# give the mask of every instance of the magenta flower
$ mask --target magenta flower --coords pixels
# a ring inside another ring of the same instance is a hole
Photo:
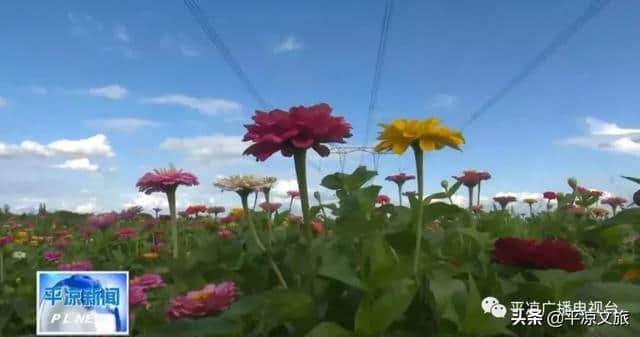
[[[381,195],[383,194],[376,196],[376,204],[384,205],[390,202],[390,198],[386,195]]]
[[[166,312],[166,320],[175,320],[185,318],[197,319],[227,310],[236,297],[236,285],[232,282],[224,282],[219,285],[211,284],[207,285],[201,290],[188,292],[186,295],[181,295],[177,296],[172,299]]]
[[[62,259],[63,255],[61,252],[57,251],[44,251],[42,255],[42,259],[44,262],[51,263],[58,263]]]
[[[408,175],[404,173],[400,173],[396,175],[391,175],[386,177],[385,180],[393,182],[397,184],[403,184],[407,181],[416,179],[414,178],[416,177],[412,175]]]
[[[104,213],[96,215],[90,216],[87,221],[92,226],[103,231],[115,223],[119,220],[119,214],[115,212],[107,212],[109,213]]]
[[[136,185],[139,189],[139,191],[148,194],[155,192],[160,192],[167,193],[175,190],[179,185],[194,186],[199,184],[197,177],[190,173],[170,167],[169,169],[156,169],[152,172],[149,172],[143,175],[138,181]]]
[[[507,206],[509,203],[517,201],[517,198],[514,196],[497,196],[493,198],[494,201],[500,204],[502,210],[505,210]]]
[[[259,206],[265,211],[269,213],[275,212],[276,211],[281,207],[281,203],[275,202],[265,202],[267,201],[260,203]]]
[[[609,205],[612,209],[613,215],[615,216],[617,212],[617,208],[619,207],[623,207],[626,202],[627,204],[627,200],[623,198],[619,197],[610,197],[606,198],[601,201],[603,205],[604,204]]]
[[[296,198],[300,197],[300,192],[296,190],[290,190],[286,192],[289,197],[292,198]]]
[[[267,159],[274,153],[280,151],[285,157],[290,157],[299,149],[304,150],[312,148],[322,157],[328,156],[331,150],[322,143],[345,143],[344,138],[351,137],[351,125],[345,121],[343,117],[331,116],[332,108],[327,104],[323,103],[308,107],[301,106],[289,108],[289,112],[277,109],[268,112],[258,111],[252,118],[256,124],[244,125],[248,131],[245,135],[243,141],[253,141],[252,145],[245,150],[244,155],[254,155],[259,162]]]
[[[147,296],[145,292],[145,288],[140,286],[131,286],[129,289],[129,305],[133,308],[145,305],[147,305]]]
[[[0,247],[1,247],[8,244],[13,243],[14,241],[13,237],[9,236],[3,236],[1,237],[0,238]]]
[[[161,288],[166,286],[162,278],[159,274],[155,273],[147,273],[140,276],[134,277],[130,282],[131,287],[140,287],[144,289],[144,290],[156,288]]]
[[[93,264],[88,260],[79,260],[81,261],[70,262],[72,263],[64,264],[60,265],[59,270],[64,271],[92,271],[93,269]]]
[[[212,206],[214,207],[210,207],[207,209],[207,213],[211,214],[215,214],[216,215],[220,213],[222,213],[226,211],[225,207],[219,206]]]
[[[155,192],[164,192],[167,196],[171,218],[172,240],[173,248],[172,250],[174,259],[177,259],[179,255],[177,223],[176,222],[176,190],[179,185],[194,186],[199,184],[197,177],[190,173],[175,169],[172,165],[167,169],[157,169],[152,172],[145,173],[138,181],[136,185],[139,189],[139,191],[148,194]]]

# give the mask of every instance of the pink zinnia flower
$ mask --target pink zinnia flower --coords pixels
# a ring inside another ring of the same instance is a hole
[[[546,191],[548,192],[544,192],[543,195],[544,198],[549,200],[553,200],[557,199],[557,195],[556,193],[551,191]]]
[[[595,197],[596,198],[600,198],[603,194],[603,192],[602,191],[592,190],[590,192],[591,196]]]
[[[382,205],[386,204],[390,202],[390,198],[386,195],[381,195],[383,194],[376,196],[376,204],[378,204]]]
[[[46,251],[42,253],[42,260],[48,263],[58,263],[64,255],[61,252],[57,251]]]
[[[93,231],[91,227],[84,227],[79,230],[81,234],[85,237],[90,237],[93,233]]]
[[[130,281],[130,285],[143,288],[144,290],[156,288],[161,288],[166,286],[160,274],[154,273],[147,273],[140,276],[135,277]]]
[[[210,207],[207,209],[207,213],[212,214],[218,215],[217,214],[225,212],[225,207],[219,206],[212,206],[214,207]]]
[[[90,261],[86,260],[79,260],[81,261],[77,261],[66,264],[62,264],[59,268],[59,270],[64,271],[92,271],[93,269],[93,265]]]
[[[140,286],[131,286],[129,289],[129,305],[133,308],[145,305],[147,305],[147,296],[145,292],[145,288]]]
[[[133,219],[141,213],[143,209],[141,206],[134,206],[122,211],[121,210],[120,217],[121,219],[126,220],[131,220]]]
[[[189,292],[185,295],[180,295],[173,298],[170,303],[166,313],[166,320],[175,320],[185,318],[197,319],[224,311],[228,308],[235,299],[236,293],[236,285],[231,282],[224,282],[219,285],[211,284],[205,286],[202,290]]]
[[[393,182],[397,184],[403,184],[407,181],[416,179],[415,178],[415,176],[411,175],[407,175],[404,173],[400,173],[396,175],[391,175],[386,177],[385,180]]]
[[[137,234],[137,230],[135,228],[129,227],[124,227],[120,229],[119,229],[116,234],[118,240],[123,240],[134,236]]]
[[[225,238],[230,237],[233,233],[232,231],[225,227],[222,227],[218,229],[217,234],[220,237]]]
[[[270,213],[273,212],[277,211],[281,206],[281,203],[275,202],[265,202],[267,201],[260,203],[259,206],[265,211]]]
[[[88,223],[94,227],[104,231],[110,226],[117,222],[119,219],[119,215],[114,212],[109,212],[91,216],[87,219]]]
[[[0,238],[0,247],[1,247],[8,244],[13,243],[14,241],[13,237],[9,236],[3,236],[1,237]]]
[[[331,115],[332,108],[327,104],[323,103],[308,107],[300,106],[290,108],[289,112],[277,109],[268,112],[258,111],[252,118],[256,124],[245,125],[247,132],[244,137],[243,141],[250,141],[254,143],[244,151],[245,155],[254,155],[257,161],[264,161],[279,150],[285,157],[291,157],[296,150],[313,148],[320,156],[325,157],[330,154],[330,149],[322,143],[345,143],[344,138],[351,137],[351,125],[345,121],[343,117],[335,117]]]
[[[610,197],[603,199],[601,202],[602,204],[606,204],[612,206],[622,206],[627,203],[627,200],[623,198],[619,197]]]
[[[296,198],[300,197],[300,192],[296,190],[290,190],[286,192],[288,196],[292,198]]]
[[[152,172],[149,172],[143,175],[138,181],[136,185],[139,189],[139,191],[148,194],[155,192],[162,192],[167,193],[174,190],[180,185],[193,186],[199,184],[197,177],[190,173],[170,167],[169,169],[156,169]]]
[[[220,219],[220,223],[224,224],[228,224],[233,222],[235,221],[235,217],[231,214],[228,215]]]
[[[316,234],[316,235],[320,235],[324,233],[325,232],[325,228],[323,223],[319,220],[314,220],[311,222],[311,226],[312,232]]]
[[[453,176],[452,177],[466,186],[470,188],[474,187],[475,186],[481,181],[482,181],[485,176],[484,173],[486,172],[479,172],[471,170],[467,171],[464,171],[462,176],[459,177]]]

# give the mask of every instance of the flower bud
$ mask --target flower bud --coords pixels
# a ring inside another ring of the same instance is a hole
[[[578,181],[577,183],[577,178],[573,177],[570,177],[568,180],[568,184],[572,189],[576,189],[577,187]]]
[[[446,190],[448,189],[448,181],[446,180],[442,180],[441,182],[441,186]]]

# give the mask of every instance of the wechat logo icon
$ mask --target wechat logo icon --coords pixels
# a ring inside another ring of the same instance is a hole
[[[504,318],[507,312],[507,308],[504,305],[500,304],[498,300],[494,297],[485,297],[481,302],[481,306],[485,314],[490,314],[496,318]]]

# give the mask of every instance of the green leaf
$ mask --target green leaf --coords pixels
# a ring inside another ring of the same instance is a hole
[[[612,224],[640,224],[640,208],[630,208],[622,210],[613,217],[603,221],[603,225]]]
[[[397,281],[390,285],[380,296],[376,296],[372,293],[365,295],[356,313],[355,322],[355,332],[360,336],[376,336],[383,332],[395,321],[403,317],[405,311],[410,304],[416,292],[417,288],[416,283],[412,279],[406,278]]]
[[[467,290],[463,281],[449,278],[442,278],[440,279],[434,279],[430,280],[430,289],[435,298],[437,309],[440,317],[450,320],[458,324],[460,323],[459,315],[456,311],[452,299],[455,296],[462,296],[466,297]]]
[[[230,306],[228,310],[223,313],[222,317],[226,319],[232,319],[241,317],[249,314],[253,312],[259,308],[260,302],[259,297],[255,296],[242,296],[239,300],[235,302]]]
[[[450,197],[454,195],[462,185],[462,182],[460,181],[458,181],[448,189],[448,197]]]
[[[354,335],[351,332],[345,329],[338,324],[333,322],[321,322],[312,329],[309,333],[304,336],[307,337],[350,337]]]
[[[440,202],[436,202],[424,206],[424,212],[423,219],[425,224],[428,224],[432,222],[436,219],[442,217],[449,217],[465,213],[465,210],[455,205],[448,204]]]
[[[172,322],[168,324],[161,329],[143,336],[143,337],[166,336],[202,337],[219,336],[230,336],[239,332],[235,325],[219,317],[210,317],[196,320],[183,319]]]
[[[623,178],[639,184],[640,184],[640,178],[637,178],[625,176],[620,176]]]
[[[363,186],[364,184],[377,175],[377,172],[367,170],[365,166],[360,166],[350,174],[338,173],[326,176],[322,180],[321,185],[332,190],[345,190],[349,192],[355,191]]]
[[[364,291],[366,287],[357,276],[354,270],[348,266],[347,261],[339,261],[335,260],[324,264],[318,269],[318,275],[323,276],[327,278],[336,280],[344,283],[353,287]]]

